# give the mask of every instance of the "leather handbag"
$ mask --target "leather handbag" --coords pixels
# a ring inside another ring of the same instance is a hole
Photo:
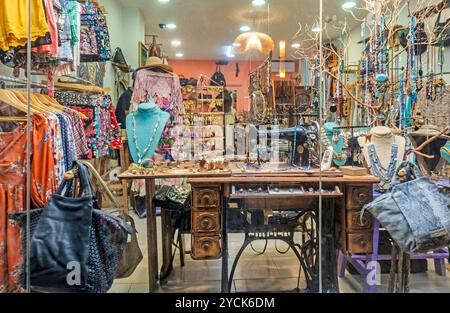
[[[30,263],[31,285],[33,291],[40,292],[107,292],[117,276],[118,269],[126,246],[128,235],[133,233],[133,229],[121,219],[111,214],[100,210],[94,195],[87,167],[77,160],[74,164],[79,176],[81,197],[75,198],[68,195],[75,192],[76,188],[73,181],[64,181],[58,190],[50,199],[48,204],[42,209],[32,210],[30,214],[31,248]],[[26,213],[19,213],[13,217],[24,231],[26,224]],[[26,246],[27,237],[26,232],[22,231],[22,245]]]
[[[124,249],[122,256],[121,261],[118,268],[116,278],[126,278],[132,275],[135,270],[142,260],[143,259],[143,255],[138,243],[137,234],[135,223],[132,217],[127,214],[126,215],[123,211],[122,215],[124,220],[132,227],[133,231],[131,235],[131,239],[127,243]]]
[[[442,44],[445,48],[446,47],[450,45],[450,30],[448,26],[450,22],[450,18],[448,18],[445,22],[441,22],[441,10],[438,14],[434,28],[434,33],[435,39],[436,41],[432,44],[436,46],[441,46]]]
[[[75,198],[68,196],[73,186],[66,188],[70,184],[66,179],[51,197],[48,203],[45,207],[31,239],[30,258],[31,285],[33,289],[42,289],[46,288],[76,292],[87,290],[89,251],[89,236],[95,199],[88,177],[88,170],[83,166],[78,166],[80,182],[81,197]],[[69,278],[71,270],[75,270],[73,281]]]
[[[115,66],[125,72],[130,72],[131,70],[131,66],[127,64],[123,53],[120,47],[117,47],[114,54],[112,62],[112,65]]]
[[[439,186],[431,181],[428,177],[420,177],[413,180],[397,184],[392,187],[390,191],[382,195],[363,207],[361,217],[366,209],[376,218],[377,218],[393,239],[403,251],[409,253],[426,252],[440,248],[447,247],[450,243],[450,187]]]

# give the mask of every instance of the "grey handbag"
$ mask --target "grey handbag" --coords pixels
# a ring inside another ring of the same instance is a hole
[[[448,246],[450,242],[450,198],[449,187],[439,186],[431,181],[428,177],[421,177],[413,180],[398,184],[393,186],[389,192],[380,196],[372,202],[364,206],[363,211],[368,210],[374,217],[378,219],[383,226],[403,251],[408,253],[425,252]]]

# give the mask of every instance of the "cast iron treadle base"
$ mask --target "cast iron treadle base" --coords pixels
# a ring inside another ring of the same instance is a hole
[[[318,259],[318,230],[316,226],[318,224],[317,215],[315,210],[305,210],[299,213],[296,224],[290,225],[277,223],[261,226],[246,224],[245,229],[245,238],[243,243],[234,260],[228,282],[227,290],[230,291],[235,271],[240,258],[245,249],[254,241],[259,240],[280,240],[286,243],[296,256],[300,263],[299,278],[300,279],[301,268],[304,271],[307,285],[305,289],[301,290],[298,285],[294,290],[286,292],[298,292],[311,293],[319,291]],[[301,231],[301,244],[295,243],[294,236],[296,229]]]

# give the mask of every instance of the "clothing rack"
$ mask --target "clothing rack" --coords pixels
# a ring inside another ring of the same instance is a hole
[[[25,85],[27,84],[27,81],[22,79],[13,78],[13,77],[4,76],[0,75],[0,81],[9,82]],[[36,88],[48,88],[48,86],[46,85],[33,82],[31,82],[31,87]]]

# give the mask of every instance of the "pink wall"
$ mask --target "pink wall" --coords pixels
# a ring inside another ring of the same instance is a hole
[[[248,90],[249,80],[248,75],[250,71],[259,65],[259,62],[241,61],[230,61],[228,65],[224,66],[221,66],[221,70],[225,77],[227,84],[227,89],[237,91],[238,96],[237,111],[248,111]],[[216,69],[215,61],[211,60],[173,60],[173,59],[168,62],[173,67],[175,74],[182,75],[187,78],[193,78],[198,79],[201,73],[211,78]],[[236,63],[238,63],[240,71],[238,77],[236,77]]]

